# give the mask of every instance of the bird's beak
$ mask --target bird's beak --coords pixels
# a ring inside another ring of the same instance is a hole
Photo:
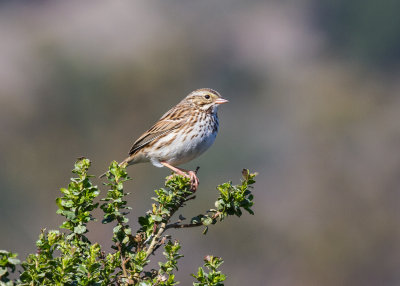
[[[215,103],[218,104],[222,104],[230,102],[229,101],[225,99],[221,98],[217,98],[219,99],[216,99]]]

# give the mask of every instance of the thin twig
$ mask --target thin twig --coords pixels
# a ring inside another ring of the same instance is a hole
[[[160,227],[157,233],[152,240],[146,252],[146,260],[155,250],[155,248],[163,233],[166,229],[167,223],[179,208],[184,204],[185,200],[186,199],[182,199],[178,206],[177,205],[176,209],[171,211],[169,215],[160,225]]]
[[[117,243],[116,244],[120,253],[120,257],[122,264],[121,262],[122,266],[123,274],[125,278],[129,278],[127,276],[126,266],[125,268],[126,261],[125,258],[122,253],[122,250],[121,245],[119,242]]]
[[[166,229],[175,228],[187,228],[201,226],[203,225],[202,222],[195,223],[183,224],[179,224],[178,222],[176,223],[170,224],[166,226]]]
[[[157,245],[162,235],[167,228],[167,225],[167,224],[176,211],[184,205],[184,203],[188,201],[196,198],[196,196],[194,195],[190,197],[185,197],[181,199],[181,200],[174,210],[171,210],[169,216],[164,219],[164,220],[160,225],[157,233],[155,235],[156,228],[157,230],[157,226],[155,223],[155,228],[153,231],[154,236],[146,252],[146,259],[154,252],[157,247]],[[197,173],[198,169],[196,169]],[[168,227],[168,228],[172,228],[170,227]]]
[[[192,200],[196,198],[196,195],[193,195],[195,196],[185,198],[185,199],[184,203],[185,202]]]
[[[202,226],[203,224],[202,222],[192,223],[184,224],[180,224],[180,222],[178,222],[170,224],[165,227],[166,230],[172,228],[178,229],[183,228],[188,228]],[[218,212],[216,212],[211,218],[213,221],[219,217],[220,213]]]
[[[146,260],[153,252],[155,247],[161,236],[165,230],[166,224],[165,222],[162,222],[159,229],[157,233],[152,240],[146,252]]]

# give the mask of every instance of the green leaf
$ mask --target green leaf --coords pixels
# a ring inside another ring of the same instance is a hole
[[[205,216],[201,219],[203,225],[207,226],[211,224],[212,224],[213,221],[211,217]]]
[[[127,244],[129,241],[129,236],[125,236],[123,240],[122,239],[122,244]]]
[[[98,243],[91,243],[84,234],[88,232],[87,223],[93,219],[92,212],[99,207],[99,203],[93,200],[100,194],[98,188],[92,184],[88,170],[91,163],[87,158],[81,158],[75,163],[73,171],[74,175],[67,187],[60,189],[62,197],[55,199],[58,206],[57,213],[62,215],[65,219],[61,227],[67,229],[63,232],[56,230],[42,231],[37,242],[38,253],[29,255],[21,265],[23,270],[18,279],[11,280],[7,277],[20,262],[16,254],[0,249],[0,284],[8,286],[17,285],[101,285],[132,284],[146,286],[154,285],[165,286],[176,285],[174,270],[178,270],[178,260],[183,256],[179,253],[181,246],[177,241],[173,242],[170,235],[165,235],[164,230],[173,230],[167,226],[183,226],[179,231],[185,231],[186,226],[205,226],[203,233],[208,232],[208,226],[224,219],[229,215],[240,216],[244,210],[253,215],[253,197],[251,190],[255,175],[245,169],[241,184],[237,185],[227,182],[218,186],[218,197],[215,203],[215,208],[192,218],[189,225],[182,224],[183,217],[173,218],[175,214],[191,200],[195,198],[190,189],[189,179],[175,174],[166,181],[165,187],[155,190],[154,202],[149,211],[143,216],[139,217],[140,228],[135,232],[128,223],[129,208],[125,199],[128,194],[124,189],[124,182],[129,179],[124,166],[120,166],[115,160],[109,167],[106,197],[101,199],[102,203],[100,208],[104,213],[102,223],[114,222],[113,231],[110,236],[113,243],[110,254],[103,251]],[[223,263],[222,259],[210,255],[206,257],[203,267],[199,267],[196,275],[192,274],[196,281],[192,284],[202,286],[222,286],[227,277],[217,269]],[[157,269],[149,271],[144,270],[149,263],[149,259],[157,250],[163,248],[165,260],[157,264],[155,260],[151,265]]]
[[[74,228],[74,233],[81,234],[85,233],[87,229],[86,230],[86,226],[82,225],[80,225],[75,227]]]
[[[7,268],[3,267],[5,268],[1,267],[0,268],[0,277],[7,273]]]
[[[8,258],[8,262],[11,264],[16,265],[20,264],[20,260],[16,258]]]
[[[117,225],[117,226],[113,228],[113,233],[115,234],[119,233],[122,227],[122,225]]]
[[[125,228],[124,229],[124,233],[128,235],[130,235],[132,232],[131,228],[127,227]]]
[[[162,221],[162,217],[159,215],[151,215],[151,217],[154,221],[161,222]]]

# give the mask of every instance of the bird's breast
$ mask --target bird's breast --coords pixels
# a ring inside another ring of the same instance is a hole
[[[154,154],[158,160],[167,162],[173,165],[179,165],[190,161],[197,157],[209,148],[215,140],[218,130],[218,117],[208,114],[202,113],[197,120],[189,120],[187,124],[176,130],[170,133],[161,140],[160,140],[158,145],[164,147],[158,148],[158,152]]]

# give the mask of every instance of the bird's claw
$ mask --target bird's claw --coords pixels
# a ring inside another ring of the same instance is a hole
[[[199,180],[196,174],[197,170],[195,171],[189,171],[188,173],[190,180],[191,188],[189,189],[193,192],[196,192],[197,189],[199,184]]]
[[[188,171],[187,173],[179,174],[177,175],[183,175],[185,177],[190,179],[190,185],[191,185],[190,189],[192,192],[196,192],[197,189],[199,184],[199,180],[197,176],[195,171]],[[174,175],[175,174],[168,176],[167,179],[168,180],[172,179]]]

